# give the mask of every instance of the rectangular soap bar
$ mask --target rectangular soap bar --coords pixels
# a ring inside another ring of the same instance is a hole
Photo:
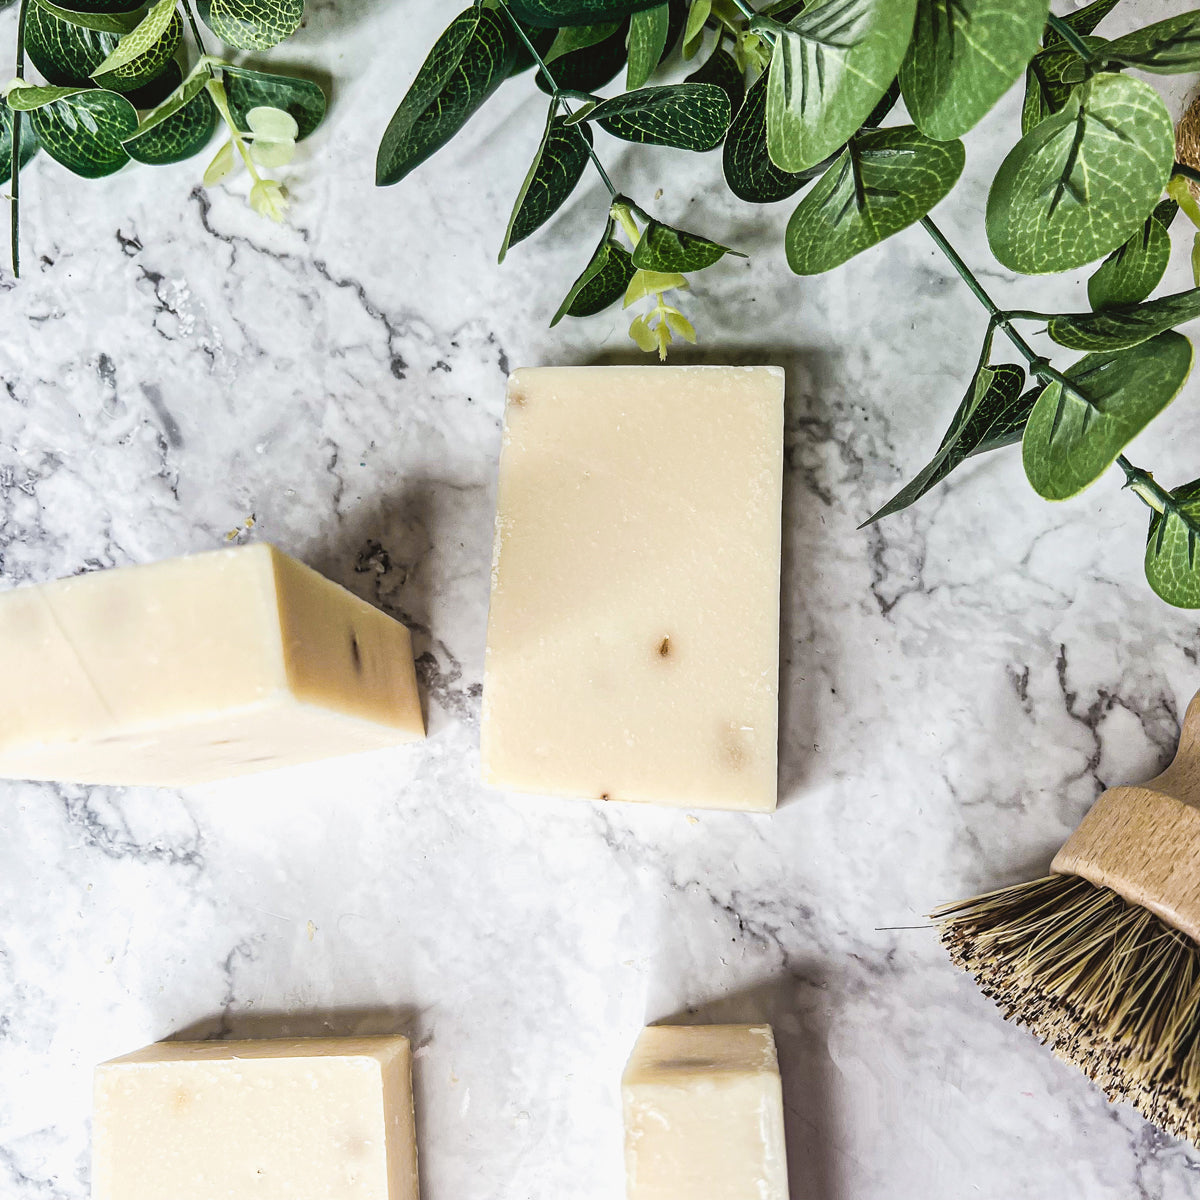
[[[642,1031],[622,1079],[628,1200],[789,1200],[782,1095],[773,1031],[769,1026],[725,1025],[721,1026],[653,1026]]]
[[[778,368],[674,367],[525,368],[510,376],[503,438],[483,703],[482,754],[486,782],[513,790],[697,807],[770,811],[776,806],[777,706],[784,373]]]
[[[250,545],[140,566],[103,571],[0,593],[0,672],[12,684],[0,691],[0,777],[118,784],[180,786],[420,739],[423,727],[409,634],[401,624],[269,545]]]
[[[418,1188],[409,1042],[396,1036],[157,1044],[97,1067],[94,1086],[92,1200],[417,1200]]]

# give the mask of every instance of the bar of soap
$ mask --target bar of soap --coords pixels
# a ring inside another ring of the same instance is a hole
[[[653,1026],[642,1031],[622,1079],[628,1200],[789,1200],[781,1086],[773,1032],[769,1026],[723,1025],[719,1026]]]
[[[0,692],[0,777],[97,783],[183,786],[317,759],[386,747],[424,736],[409,633],[393,619],[269,545],[250,545],[140,566],[103,571],[0,593],[0,669],[10,684]]]
[[[510,376],[501,459],[483,703],[482,754],[485,781],[512,790],[694,807],[771,811],[777,796],[778,666],[783,410],[783,372],[773,367],[587,367],[522,369]]]
[[[396,1036],[157,1044],[97,1067],[94,1088],[92,1200],[417,1200],[418,1188],[409,1042]]]

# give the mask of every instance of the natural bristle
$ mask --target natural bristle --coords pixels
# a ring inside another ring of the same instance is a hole
[[[1144,908],[1129,904],[1116,893],[1071,875],[1054,875],[943,908],[933,915],[953,961],[974,976],[983,991],[1004,1010],[1005,1017],[1025,1025],[1060,1057],[1080,1068],[1113,1099],[1128,1102],[1159,1127],[1200,1146],[1200,946]]]

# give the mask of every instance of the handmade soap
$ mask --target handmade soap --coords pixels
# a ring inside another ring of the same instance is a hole
[[[723,1025],[719,1026],[653,1026],[642,1031],[621,1081],[625,1119],[627,1200],[789,1200],[781,1087],[773,1033],[769,1026]]]
[[[419,739],[424,735],[409,635],[401,624],[269,545],[251,545],[141,566],[104,571],[0,593],[0,669],[8,683],[0,693],[0,777],[50,779],[95,783],[179,786]]]
[[[486,781],[514,790],[699,807],[770,811],[776,804],[777,700],[784,374],[779,368],[671,367],[524,368],[509,378],[500,472],[483,703],[482,754]]]
[[[400,1036],[188,1043],[165,1041],[97,1067],[94,1088],[92,1200],[417,1200],[418,1189],[409,1042]]]

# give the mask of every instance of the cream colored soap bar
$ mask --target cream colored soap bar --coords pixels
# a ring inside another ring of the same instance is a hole
[[[92,1200],[418,1200],[410,1047],[405,1037],[379,1037],[157,1044],[97,1067],[94,1092]]]
[[[488,783],[515,790],[699,807],[770,811],[776,805],[777,699],[784,376],[779,368],[671,367],[524,368],[510,378],[503,440],[483,705],[483,767]]]
[[[770,1026],[728,1025],[720,1026],[655,1026],[643,1030],[622,1079],[626,1142],[627,1200],[788,1200],[788,1188],[781,1086],[773,1034]]]
[[[180,786],[302,762],[389,746],[424,736],[408,630],[396,621],[269,545],[252,545],[135,567],[98,572],[0,594],[0,669],[7,680],[21,682],[0,692],[0,777]]]

